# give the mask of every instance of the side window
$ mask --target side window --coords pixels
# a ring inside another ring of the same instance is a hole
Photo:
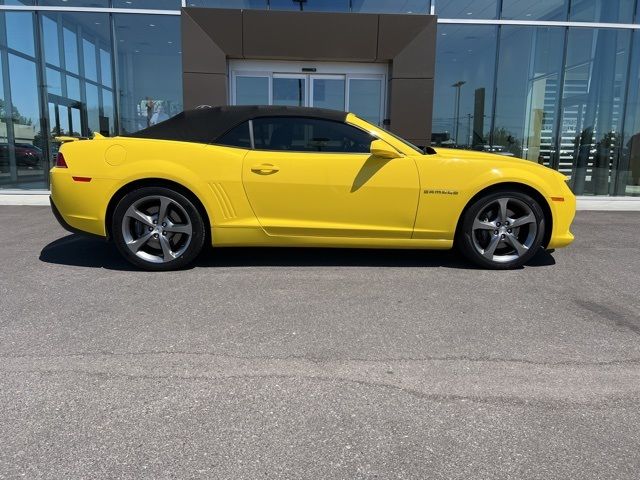
[[[249,122],[245,122],[235,127],[217,139],[214,143],[220,145],[236,147],[247,149],[251,148],[250,134],[249,129]]]
[[[299,117],[269,117],[253,119],[253,128],[255,148],[259,150],[281,150],[303,152],[335,152],[358,153],[369,153],[370,144],[375,138],[362,130],[340,122],[319,119]]]

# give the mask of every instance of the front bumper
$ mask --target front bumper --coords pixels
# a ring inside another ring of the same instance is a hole
[[[552,232],[547,249],[553,249],[565,247],[573,242],[575,236],[571,233],[570,228],[575,216],[576,208],[576,199],[574,195],[565,184],[562,193],[563,201],[555,201],[550,198],[550,205],[552,210],[553,220]]]

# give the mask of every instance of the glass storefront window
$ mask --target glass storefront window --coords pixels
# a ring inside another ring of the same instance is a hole
[[[50,6],[73,7],[86,7],[105,8],[109,6],[109,0],[38,0],[38,4],[42,6]]]
[[[35,59],[33,56],[35,43],[33,22],[35,17],[32,12],[0,12],[0,73],[3,78],[0,82],[0,188],[18,188],[41,189],[47,188],[47,178],[48,164],[43,149],[43,141],[38,90],[39,83]]]
[[[78,66],[78,50],[77,35],[75,31],[73,31],[67,27],[63,27],[63,38],[65,55],[65,68],[69,71],[75,73],[79,73]]]
[[[640,56],[636,53],[632,58],[629,81],[628,96],[626,103],[626,113],[621,157],[617,172],[616,195],[625,195],[640,196]],[[632,52],[640,52],[640,32],[635,30],[632,48]]]
[[[605,195],[613,193],[612,170],[616,167],[621,147],[622,116],[624,111],[624,94],[626,87],[630,34],[628,30],[569,28],[564,76],[560,131],[559,170],[571,176],[571,185],[575,193],[580,195],[587,194]]]
[[[153,10],[180,10],[181,6],[181,0],[112,0],[112,6],[116,8],[150,9]]]
[[[472,19],[493,19],[497,18],[498,0],[434,0],[435,9],[435,13],[441,18]]]
[[[42,29],[44,53],[46,63],[59,67],[60,67],[60,54],[58,38],[58,25],[56,21],[49,17],[43,17],[42,22]]]
[[[268,0],[187,0],[186,5],[190,7],[228,8],[251,9],[268,9]]]
[[[66,77],[67,97],[73,100],[81,101],[80,88],[80,80],[76,77],[71,75],[67,75]]]
[[[622,23],[632,23],[634,14],[636,0],[571,0],[570,15],[568,20],[579,22],[599,22]]]
[[[29,12],[5,12],[6,24],[6,35],[7,33],[6,45],[10,48],[30,56],[34,56],[35,52],[34,45],[33,14]]]
[[[182,67],[180,45],[180,20],[179,16],[130,14],[113,14],[116,36],[120,100],[120,130],[124,133],[131,133],[166,119],[182,111]]]
[[[512,0],[503,0],[501,18],[506,19],[529,20],[562,21],[567,20],[568,6],[569,0],[540,0],[532,1]]]
[[[429,0],[407,0],[400,2],[391,2],[387,0],[351,0],[351,7],[353,12],[370,13],[407,13],[424,14],[429,13],[430,5]]]
[[[453,147],[484,149],[489,145],[489,134],[491,126],[491,108],[493,101],[497,30],[496,26],[458,25],[440,25],[438,29],[432,135],[432,144]]]
[[[237,76],[235,79],[235,105],[265,105],[269,104],[269,76]]]
[[[562,65],[562,48],[557,48],[564,43],[565,28],[503,26],[500,35],[500,51],[498,64],[497,91],[494,126],[492,138],[492,151],[506,155],[512,155],[547,165],[551,164],[555,148],[559,99],[559,87]]]
[[[11,117],[13,138],[9,145],[9,177],[2,177],[2,187],[40,189],[47,188],[46,173],[48,166],[42,152],[43,141],[40,123],[40,108],[38,100],[36,65],[34,61],[9,53],[8,57],[9,79],[12,108]]]
[[[348,12],[350,8],[349,0],[269,0],[270,9],[275,10],[292,10],[341,12]]]
[[[113,94],[108,97],[105,104],[105,97],[98,94],[101,87],[112,89],[111,71],[111,32],[108,13],[53,12],[41,12],[40,23],[43,34],[44,56],[47,63],[45,74],[48,87],[46,93],[49,127],[47,148],[51,159],[55,156],[59,145],[53,138],[60,134],[79,136],[91,136],[94,131],[107,135],[115,134]],[[55,45],[61,45],[63,50],[56,49]],[[101,70],[105,70],[105,74],[101,76]]]
[[[57,95],[62,96],[62,86],[61,75],[59,71],[47,67],[46,72],[46,80],[47,92],[53,94]]]
[[[89,40],[83,37],[82,44],[83,55],[84,65],[84,75],[89,79],[94,81],[98,81],[97,74],[96,49],[94,44]]]
[[[111,56],[110,52],[100,48],[100,59],[101,81],[102,85],[109,87],[113,86],[112,85]]]

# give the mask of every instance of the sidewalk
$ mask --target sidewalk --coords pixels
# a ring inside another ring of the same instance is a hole
[[[640,211],[640,197],[612,197],[604,196],[602,197],[578,197],[577,210],[584,211]],[[48,206],[49,202],[48,193],[37,192],[37,193],[26,192],[24,193],[14,193],[8,194],[0,193],[0,206],[5,205],[21,205]]]

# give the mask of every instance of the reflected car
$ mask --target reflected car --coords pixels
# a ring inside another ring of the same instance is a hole
[[[485,268],[508,269],[522,266],[542,249],[552,250],[572,243],[570,227],[575,211],[575,199],[562,174],[533,162],[482,152],[435,148],[422,149],[350,113],[302,107],[253,106],[230,106],[189,110],[132,135],[106,138],[96,134],[92,140],[65,139],[51,173],[51,207],[64,228],[111,239],[128,262],[147,270],[180,269],[192,263],[206,244],[216,248],[246,246],[399,248],[410,249],[458,249],[470,260]]]
[[[17,167],[23,169],[33,169],[42,168],[42,161],[43,157],[41,149],[33,145],[25,143],[16,143],[14,146]],[[9,145],[6,143],[0,143],[0,168],[4,171],[8,171],[10,159],[9,152]]]
[[[504,146],[496,145],[491,146],[487,145],[483,145],[482,151],[492,153],[505,156],[514,156],[514,154],[513,153],[508,151]]]

